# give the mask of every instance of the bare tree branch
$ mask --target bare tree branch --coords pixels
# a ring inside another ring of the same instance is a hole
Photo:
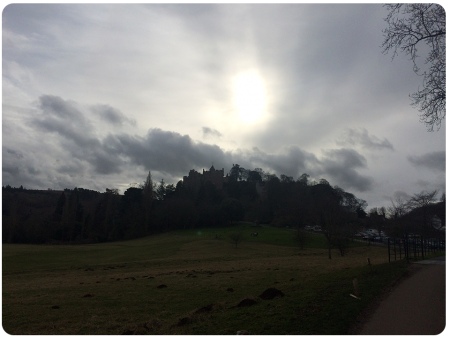
[[[388,25],[383,31],[384,39],[382,46],[384,55],[393,51],[392,59],[398,55],[398,51],[405,53],[413,63],[413,69],[419,76],[423,76],[423,89],[419,88],[417,92],[410,95],[412,106],[416,108],[421,112],[420,119],[427,127],[428,131],[439,130],[442,121],[445,117],[446,113],[445,105],[446,101],[446,30],[445,26],[446,20],[444,8],[437,4],[421,3],[423,4],[389,4],[383,5],[390,11],[385,19]],[[418,53],[418,48],[422,49],[422,44],[430,50],[423,64],[428,70],[422,71],[417,62],[420,57]]]

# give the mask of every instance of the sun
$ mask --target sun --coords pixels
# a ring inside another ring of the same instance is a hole
[[[238,75],[235,79],[234,84],[234,99],[238,114],[242,122],[247,123],[254,123],[260,120],[264,115],[266,104],[266,96],[263,79],[254,71],[249,71]]]

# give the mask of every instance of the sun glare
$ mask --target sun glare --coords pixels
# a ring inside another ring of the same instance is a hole
[[[266,104],[266,97],[264,84],[260,76],[255,72],[246,72],[238,75],[235,80],[234,85],[235,103],[240,119],[245,123],[255,123],[263,117]]]

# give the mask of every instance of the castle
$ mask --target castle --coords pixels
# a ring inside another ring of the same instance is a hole
[[[221,190],[223,187],[223,183],[228,183],[228,174],[224,177],[224,169],[216,170],[213,165],[212,165],[209,171],[205,171],[203,168],[203,173],[200,173],[193,169],[189,171],[189,176],[183,176],[183,183],[184,187],[195,190],[199,188],[203,182],[209,181],[213,183],[217,189]]]

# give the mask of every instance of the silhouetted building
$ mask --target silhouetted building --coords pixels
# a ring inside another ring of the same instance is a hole
[[[203,173],[200,173],[193,169],[189,171],[189,175],[183,177],[183,183],[184,187],[196,190],[200,187],[202,183],[209,181],[215,185],[217,189],[221,190],[223,187],[223,183],[228,182],[228,174],[224,177],[224,169],[216,170],[213,165],[208,172],[203,169]]]

